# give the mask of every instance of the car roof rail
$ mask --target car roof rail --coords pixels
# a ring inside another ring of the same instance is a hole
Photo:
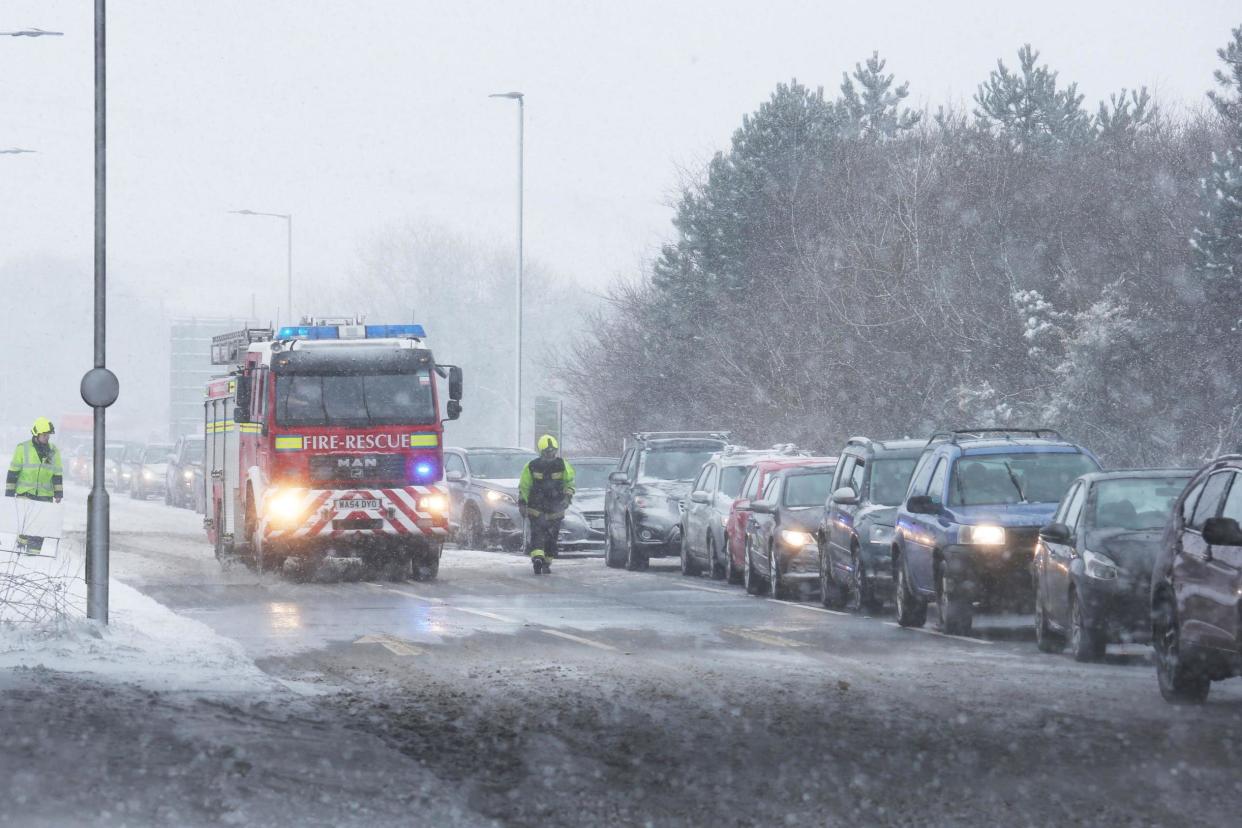
[[[728,444],[722,449],[721,454],[725,456],[729,456],[748,452],[752,450],[743,445],[735,444]]]
[[[987,427],[985,428],[962,428],[935,432],[928,438],[927,445],[937,442],[949,442],[955,444],[971,439],[985,439],[989,437],[1008,439],[1025,436],[1040,439],[1064,440],[1063,436],[1055,429],[1045,428],[1005,428]]]
[[[639,441],[686,438],[691,439],[712,439],[728,441],[732,433],[728,431],[644,431],[633,433],[633,438]]]
[[[853,436],[848,439],[846,443],[847,446],[853,445],[866,446],[870,446],[877,442],[868,437],[860,436]],[[883,445],[882,441],[878,441],[882,445]]]

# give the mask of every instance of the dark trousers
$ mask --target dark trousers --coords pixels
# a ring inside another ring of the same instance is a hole
[[[529,529],[529,537],[526,549],[528,555],[536,549],[543,550],[548,557],[556,557],[559,532],[563,516],[550,517],[531,515],[528,517]]]

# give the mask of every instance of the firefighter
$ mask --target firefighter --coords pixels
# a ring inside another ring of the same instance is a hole
[[[5,493],[7,497],[24,498],[42,502],[61,502],[63,495],[63,471],[60,452],[50,441],[51,435],[55,433],[53,424],[46,417],[38,417],[31,428],[32,439],[18,445],[13,455],[6,480]],[[18,550],[35,554],[42,550],[43,537],[19,535],[17,541]]]
[[[528,463],[522,472],[519,483],[519,510],[529,525],[527,551],[531,559],[535,574],[550,573],[550,558],[557,555],[557,542],[561,521],[574,493],[575,472],[572,466],[558,455],[559,447],[557,440],[552,435],[543,435],[536,443],[541,456]]]

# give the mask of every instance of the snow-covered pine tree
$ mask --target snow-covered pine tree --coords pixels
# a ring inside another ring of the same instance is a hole
[[[860,137],[872,140],[892,138],[913,127],[919,122],[921,114],[907,109],[902,104],[909,94],[908,83],[893,87],[894,75],[883,73],[887,61],[880,58],[877,51],[864,64],[856,64],[852,81],[849,74],[844,73],[841,87],[842,97],[839,104],[843,114],[843,129],[849,137]]]

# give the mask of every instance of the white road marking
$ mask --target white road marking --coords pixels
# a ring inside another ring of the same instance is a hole
[[[519,620],[498,614],[485,611],[455,606],[447,606],[448,609],[489,619],[513,624],[524,623]]]
[[[770,602],[786,605],[804,610],[839,616],[850,616],[851,613],[841,611],[831,610],[826,608],[814,606],[802,603],[784,600],[768,599]]]
[[[372,634],[357,638],[353,644],[376,644],[383,647],[395,655],[406,657],[421,655],[423,651],[398,638],[382,634]]]
[[[612,646],[605,643],[595,641],[575,635],[557,630],[548,628],[541,628],[543,633],[606,651],[619,652],[618,648]]]
[[[737,594],[735,590],[731,590],[686,583],[676,583],[675,585],[682,588],[731,595]]]
[[[882,622],[887,626],[910,630],[916,632],[962,642],[983,645],[992,645],[994,642],[987,640],[970,637],[949,635],[940,631],[918,627],[903,627],[895,622]]]
[[[721,629],[721,632],[766,644],[788,648],[796,648],[808,646],[806,643],[786,638],[750,628],[739,628],[727,627]]]

